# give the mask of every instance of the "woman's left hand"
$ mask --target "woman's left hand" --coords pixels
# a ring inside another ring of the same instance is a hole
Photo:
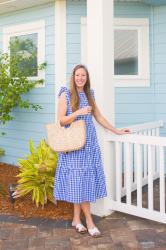
[[[130,134],[131,132],[128,128],[125,128],[121,129],[119,131],[119,128],[116,132],[117,135]]]

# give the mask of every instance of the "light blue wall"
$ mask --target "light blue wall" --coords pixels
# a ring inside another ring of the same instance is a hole
[[[160,119],[164,121],[164,126],[161,130],[161,135],[165,136],[166,134],[165,124],[166,120],[166,78],[166,15],[166,6],[152,6],[135,3],[125,4],[119,3],[115,5],[115,17],[149,17],[150,25],[150,87],[146,88],[116,88],[116,106],[115,104],[116,112],[116,126],[126,126],[138,123],[151,121]]]
[[[115,92],[116,94],[115,102],[116,102],[115,106],[116,112],[116,126],[119,127],[126,126],[138,123],[153,121],[155,119],[155,115],[154,111],[155,107],[154,100],[155,93],[154,74],[154,66],[152,62],[154,57],[153,38],[153,17],[152,13],[153,7],[139,3],[115,3],[115,17],[132,18],[149,18],[150,26],[150,87],[146,87],[140,88],[142,87],[132,88],[116,88]]]
[[[116,88],[116,106],[116,127],[127,126],[133,124],[152,121],[158,119],[162,119],[166,122],[166,114],[164,104],[166,103],[165,98],[166,93],[165,80],[166,76],[165,72],[166,56],[166,33],[165,29],[166,15],[166,7],[153,7],[138,3],[115,3],[115,17],[148,17],[150,21],[150,87],[144,88]],[[44,19],[46,23],[46,60],[48,64],[46,72],[46,86],[43,88],[38,88],[32,91],[28,96],[30,100],[43,106],[43,110],[38,112],[30,111],[21,111],[16,109],[14,113],[16,120],[11,122],[2,130],[8,133],[4,138],[0,138],[0,146],[4,147],[6,151],[6,156],[0,159],[3,161],[16,164],[18,157],[22,157],[29,151],[28,146],[29,138],[33,138],[36,146],[40,139],[45,138],[45,131],[44,127],[45,123],[53,121],[55,116],[55,112],[54,103],[55,103],[54,88],[55,77],[54,72],[54,57],[55,53],[54,49],[55,45],[54,40],[54,4],[50,3],[39,7],[34,7],[6,15],[0,17],[0,48],[2,48],[2,28],[7,25],[20,23]],[[86,0],[67,0],[67,81],[69,84],[69,78],[72,69],[76,64],[80,63],[80,40],[80,25],[81,17],[86,15]],[[161,133],[165,134],[164,129]]]
[[[81,29],[81,17],[86,16],[86,0],[80,0],[82,1],[75,0],[77,1],[67,0],[67,83],[69,83],[71,72],[73,68],[75,65],[80,63],[81,59],[80,50],[81,52],[81,35],[80,37]]]
[[[152,121],[155,119],[155,115],[154,111],[155,107],[154,100],[155,91],[154,84],[154,78],[153,65],[152,63],[154,55],[153,40],[153,17],[152,12],[153,8],[148,5],[143,4],[139,3],[115,3],[115,17],[126,17],[141,18],[148,17],[150,21],[150,30],[151,42],[150,46],[151,66],[150,64],[151,71],[150,80],[151,82],[150,87],[144,88],[116,88],[116,99],[115,97],[116,105],[115,104],[116,111],[116,127],[125,126],[133,124]],[[67,82],[69,82],[69,78],[72,69],[74,65],[80,63],[80,22],[81,16],[86,16],[86,1],[84,0],[80,1],[76,0],[75,1],[69,0],[67,2]]]
[[[55,30],[54,22],[55,18],[54,17],[54,2],[42,6],[30,8],[0,16],[0,49],[2,49],[2,27],[7,26],[35,21],[43,19],[45,20],[46,30],[46,59],[47,63],[46,76],[46,82],[45,87],[41,88],[37,88],[31,91],[26,97],[31,101],[35,103],[39,104],[44,108],[41,110],[36,112],[31,110],[27,111],[21,111],[17,109],[13,112],[16,119],[0,130],[6,132],[7,134],[4,138],[0,137],[0,145],[5,149],[6,153],[5,157],[1,157],[1,161],[17,164],[17,159],[26,155],[29,151],[29,139],[32,138],[36,146],[40,140],[45,137],[45,123],[53,121],[55,116],[54,103],[55,105],[54,92],[55,94],[54,87],[55,78],[54,71],[54,53],[55,55],[54,46],[55,46],[54,39],[54,28]]]
[[[166,4],[165,6],[157,7],[154,8],[154,55],[155,53],[154,60],[154,73],[155,93],[154,99],[155,105],[155,119],[162,119],[166,124]],[[166,129],[163,129],[161,134],[166,137]]]

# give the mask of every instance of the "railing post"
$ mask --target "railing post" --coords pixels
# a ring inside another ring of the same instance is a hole
[[[97,126],[97,132],[99,136],[98,136],[101,148],[103,166],[106,180],[107,197],[100,199],[97,200],[96,203],[91,203],[91,213],[100,216],[106,216],[110,214],[111,214],[111,200],[115,200],[116,192],[116,179],[115,172],[116,174],[115,161],[115,143],[113,142],[109,142],[105,140],[102,139],[107,137],[106,136],[107,132],[102,129],[99,125],[95,125]]]
[[[114,8],[114,1],[106,0],[87,0],[87,64],[90,74],[92,85],[93,90],[94,88],[96,102],[102,114],[114,125],[114,91],[113,76],[114,60],[113,56],[114,44],[114,33],[113,29],[114,25],[114,16],[113,12]],[[106,131],[99,126],[97,126],[98,136],[100,144],[102,155],[104,170],[106,178],[107,191],[108,195],[106,198],[100,199],[94,204],[91,204],[91,209],[92,213],[101,216],[110,214],[109,206],[110,200],[110,186],[112,185],[111,180],[111,163],[112,150],[110,147],[109,143],[105,141],[105,135]]]

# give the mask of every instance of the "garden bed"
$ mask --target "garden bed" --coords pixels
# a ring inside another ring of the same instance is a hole
[[[17,179],[16,175],[17,175],[19,171],[18,167],[10,165],[4,163],[0,163],[0,182],[4,187],[5,191],[5,195],[4,196],[0,195],[0,214],[6,214],[15,215],[26,218],[31,217],[38,217],[55,219],[60,220],[71,220],[73,215],[73,204],[61,201],[57,201],[57,206],[54,204],[50,202],[47,203],[44,208],[40,207],[37,208],[35,204],[32,202],[30,194],[24,197],[23,197],[15,199],[14,205],[12,206],[10,202],[10,198],[8,188],[9,184],[15,184],[17,183]]]

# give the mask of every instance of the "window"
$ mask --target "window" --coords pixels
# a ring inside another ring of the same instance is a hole
[[[115,17],[114,26],[114,78],[115,86],[124,87],[141,87],[145,86],[145,87],[150,85],[149,72],[149,24],[148,19],[140,18],[141,19],[129,18],[124,18],[120,19]]]
[[[131,30],[115,29],[114,34],[114,41],[115,39],[114,46],[114,74],[117,75],[138,75],[138,34],[137,30]]]
[[[137,19],[133,18],[115,18],[114,21],[114,82],[116,87],[146,87],[150,85],[149,72],[149,22],[147,18],[141,18]],[[86,34],[86,18],[81,18],[81,57],[82,63],[86,63],[87,59]]]
[[[4,44],[4,51],[6,52],[8,51],[11,55],[17,55],[21,54],[23,59],[19,62],[19,67],[26,77],[30,80],[34,80],[45,79],[45,74],[44,70],[36,70],[36,67],[45,61],[45,24],[43,20],[31,23],[16,25],[17,26],[5,27],[3,30]],[[9,49],[9,43],[10,45],[10,52]]]

